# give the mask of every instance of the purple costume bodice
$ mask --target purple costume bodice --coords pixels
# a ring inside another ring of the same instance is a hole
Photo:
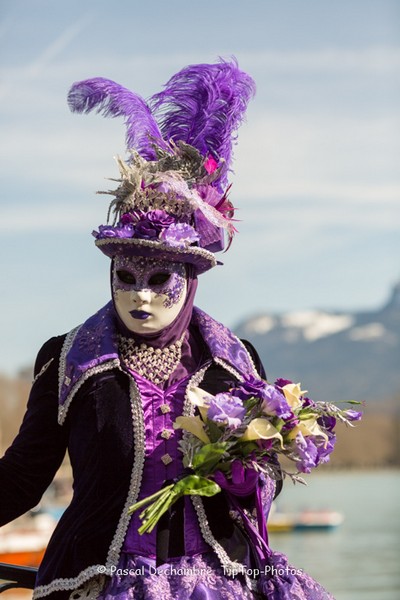
[[[247,600],[258,597],[274,600],[278,598],[294,600],[332,600],[332,596],[307,574],[294,571],[285,556],[270,549],[265,529],[265,516],[271,504],[275,483],[270,479],[258,485],[256,497],[257,520],[263,522],[263,531],[244,514],[240,501],[233,490],[226,490],[228,500],[246,527],[247,550],[252,549],[256,564],[270,568],[252,582],[242,574],[237,577],[229,575],[235,564],[235,547],[228,553],[209,527],[208,517],[201,500],[185,498],[183,510],[183,549],[181,554],[170,555],[171,561],[164,562],[157,571],[157,531],[140,536],[137,530],[141,524],[139,515],[128,516],[128,506],[160,489],[164,482],[179,477],[183,470],[182,457],[178,444],[182,432],[173,430],[173,422],[184,410],[186,388],[201,369],[199,364],[186,366],[182,361],[177,379],[163,390],[136,373],[128,373],[131,380],[129,395],[131,405],[134,448],[130,485],[122,512],[101,573],[108,576],[105,587],[97,597],[101,600],[157,600],[161,597],[165,600]],[[72,401],[87,381],[108,373],[113,379],[126,369],[119,358],[114,308],[110,303],[80,326],[67,335],[61,352],[59,368],[59,425],[65,424]],[[197,330],[212,365],[240,381],[248,375],[260,376],[244,344],[222,325],[198,309],[194,307],[191,323]],[[72,589],[88,580],[99,572],[95,563],[73,578],[62,580],[66,589]],[[219,391],[221,372],[214,372],[215,381],[210,382],[210,392]],[[41,596],[47,595],[61,580],[37,588]],[[179,538],[172,526],[171,531],[174,537]],[[193,386],[201,385],[200,377]],[[236,544],[234,536],[231,543]],[[228,509],[224,507],[224,516]]]
[[[137,373],[132,372],[139,390],[141,397],[144,416],[145,432],[145,460],[142,479],[142,484],[138,501],[158,491],[165,481],[175,479],[183,473],[182,454],[177,444],[181,438],[181,430],[173,429],[173,423],[182,413],[186,388],[190,378],[188,376],[163,390]],[[151,533],[139,534],[138,529],[141,524],[139,516],[140,510],[132,515],[123,547],[123,551],[152,558],[156,558],[157,526]],[[190,498],[186,497],[183,514],[184,522],[184,544],[186,556],[192,556],[206,551],[210,549],[201,536],[196,514]]]

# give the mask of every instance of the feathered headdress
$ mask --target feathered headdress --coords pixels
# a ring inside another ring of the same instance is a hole
[[[230,243],[234,233],[233,216],[234,209],[227,196],[229,190],[228,175],[232,160],[232,146],[236,139],[236,132],[243,119],[248,102],[255,92],[254,80],[238,68],[236,61],[187,66],[172,77],[161,92],[152,96],[147,102],[135,93],[108,79],[96,78],[74,83],[67,98],[73,112],[88,112],[95,110],[107,117],[123,117],[126,125],[126,143],[130,158],[127,163],[117,158],[120,171],[119,185],[115,191],[101,192],[114,195],[109,212],[114,211],[114,221],[109,225],[103,225],[95,232],[96,244],[104,253],[111,257],[117,254],[153,256],[161,254],[173,260],[194,263],[199,274],[217,264],[213,252],[224,249],[224,230]]]

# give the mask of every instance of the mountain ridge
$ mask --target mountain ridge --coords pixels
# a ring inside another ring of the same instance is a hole
[[[332,401],[349,400],[366,400],[371,407],[384,407],[396,412],[400,410],[400,281],[394,287],[386,304],[376,310],[354,312],[316,309],[291,311],[280,314],[265,313],[252,316],[242,321],[234,330],[239,337],[249,340],[256,348],[266,369],[270,382],[280,377],[302,382],[315,400]]]

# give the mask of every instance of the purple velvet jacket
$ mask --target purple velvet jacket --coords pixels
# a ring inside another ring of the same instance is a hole
[[[140,489],[140,457],[142,444],[140,426],[140,401],[134,379],[120,368],[117,350],[116,325],[111,302],[69,335],[52,338],[40,349],[35,366],[35,378],[24,419],[19,434],[0,462],[0,525],[7,523],[35,506],[52,480],[68,449],[74,476],[74,491],[71,503],[61,518],[49,544],[38,574],[34,598],[56,594],[60,600],[92,576],[98,574],[97,567],[117,564],[129,521],[127,509]],[[202,342],[210,364],[205,372],[199,371],[190,380],[210,393],[225,391],[247,374],[265,377],[260,361],[250,344],[241,342],[226,328],[195,307],[190,327]],[[245,540],[229,517],[223,493],[204,501],[204,510],[217,548],[226,553],[227,560],[239,560],[248,553]]]

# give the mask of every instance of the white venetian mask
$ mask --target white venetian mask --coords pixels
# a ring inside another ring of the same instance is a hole
[[[187,287],[186,272],[184,264],[155,258],[135,257],[116,257],[113,264],[112,281],[112,287],[115,306],[122,323],[132,332],[142,335],[156,333],[164,329],[174,321],[183,307],[186,297]]]

